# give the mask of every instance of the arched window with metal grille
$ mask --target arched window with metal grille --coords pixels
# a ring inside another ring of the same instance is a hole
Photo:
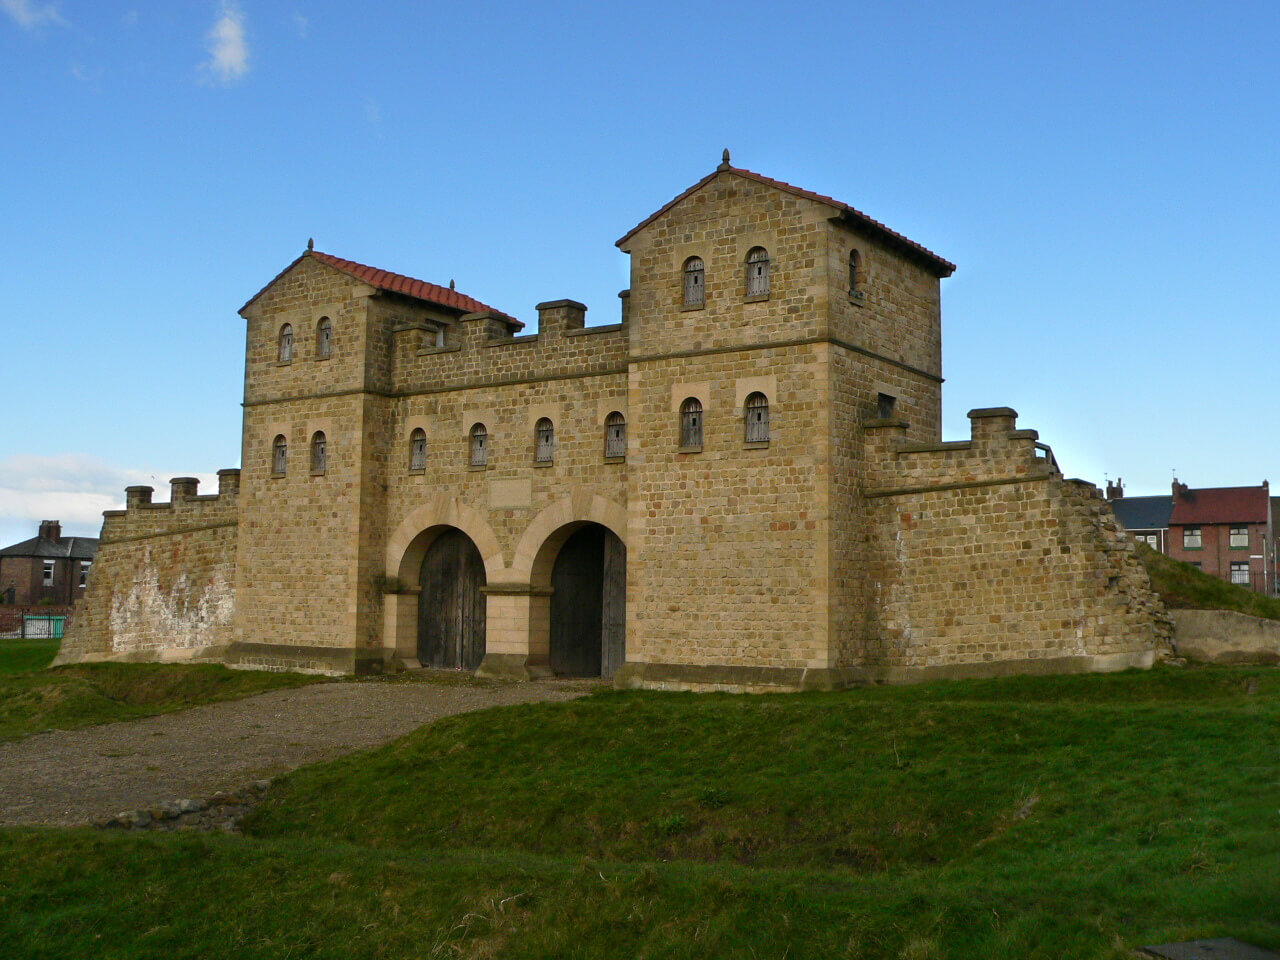
[[[535,461],[539,463],[549,463],[553,461],[554,455],[554,427],[550,418],[539,418],[535,426]]]
[[[764,394],[759,392],[753,392],[745,399],[744,412],[745,441],[751,443],[769,441],[770,437],[769,406],[768,401]]]
[[[862,287],[864,279],[860,253],[855,249],[850,251],[848,263],[849,283],[849,295],[853,298],[858,299],[862,297]]]
[[[684,264],[683,271],[683,305],[688,307],[703,306],[705,302],[705,271],[703,259],[695,256],[687,259]]]
[[[286,474],[287,462],[287,441],[284,435],[277,435],[273,441],[272,450],[272,466],[271,471],[274,476],[283,476]]]
[[[746,265],[746,296],[751,297],[763,297],[769,295],[770,269],[770,262],[769,255],[766,249],[762,247],[754,247],[748,253]]]
[[[327,445],[325,433],[318,431],[313,434],[311,445],[311,474],[316,475],[324,475],[327,470]]]
[[[281,327],[278,340],[278,362],[283,363],[291,362],[293,355],[293,329],[291,324],[286,323]]]
[[[488,458],[488,438],[487,429],[483,423],[476,423],[470,430],[470,466],[486,466]]]
[[[605,419],[605,458],[621,458],[626,456],[626,423],[624,415],[617,411],[613,411]]]
[[[412,432],[410,438],[410,447],[409,468],[412,472],[425,470],[426,456],[426,439],[425,430],[416,427]]]
[[[685,449],[701,449],[703,442],[703,407],[699,400],[691,397],[686,399],[682,404],[680,410],[680,448]]]
[[[325,359],[331,357],[332,345],[332,325],[328,316],[320,318],[317,324],[316,333],[316,359]]]

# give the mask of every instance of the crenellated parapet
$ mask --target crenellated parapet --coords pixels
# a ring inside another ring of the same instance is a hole
[[[147,485],[126,487],[126,509],[105,511],[101,540],[105,544],[169,533],[178,533],[213,526],[234,525],[236,521],[240,482],[240,469],[218,470],[218,493],[200,496],[198,477],[177,477],[170,480],[170,499],[166,502],[153,502],[154,488]]]
[[[973,409],[968,413],[971,423],[971,436],[969,440],[924,444],[907,442],[908,423],[900,419],[871,420],[866,425],[867,495],[873,497],[964,485],[1037,478],[1048,478],[1057,474],[1057,466],[1049,447],[1039,442],[1037,430],[1016,428],[1017,412],[1007,407]]]
[[[628,358],[628,330],[625,323],[586,326],[587,306],[570,298],[538,303],[539,319],[537,333],[520,334],[507,315],[491,311],[466,314],[449,324],[398,324],[393,331],[394,373],[390,389],[400,395],[485,385],[520,380],[529,382],[623,372]]]

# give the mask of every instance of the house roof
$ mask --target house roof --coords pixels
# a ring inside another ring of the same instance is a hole
[[[638,232],[722,173],[730,173],[746,179],[770,186],[790,194],[830,206],[851,219],[890,245],[912,254],[925,261],[939,278],[949,276],[956,270],[955,265],[876,220],[848,205],[832,198],[785,183],[742,168],[733,167],[725,163],[639,223],[615,243],[620,248]]]
[[[1251,487],[1237,487],[1188,489],[1176,498],[1170,520],[1171,524],[1262,523],[1267,522],[1269,502],[1269,489],[1265,486]]]
[[[1109,501],[1111,507],[1118,521],[1128,530],[1168,529],[1174,500],[1171,495],[1151,496],[1121,498]]]
[[[64,537],[54,540],[36,537],[0,550],[0,557],[13,557],[51,559],[64,558],[84,560],[92,560],[100,542],[97,538],[77,537]]]
[[[392,292],[461,313],[494,313],[518,329],[524,326],[522,322],[475,299],[443,286],[309,249],[291,263],[240,308],[245,310],[281,277],[305,258],[310,257],[374,287],[378,290]]]

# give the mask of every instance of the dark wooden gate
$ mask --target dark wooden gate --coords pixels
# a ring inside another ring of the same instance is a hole
[[[473,670],[479,666],[485,651],[485,598],[481,590],[486,581],[481,555],[471,539],[459,530],[449,529],[437,537],[429,546],[423,561],[420,580],[418,646],[418,659],[424,667],[459,668]]]
[[[550,666],[557,675],[611,677],[624,660],[625,614],[625,546],[612,532],[593,523],[573,533],[561,548],[553,568],[550,625]]]

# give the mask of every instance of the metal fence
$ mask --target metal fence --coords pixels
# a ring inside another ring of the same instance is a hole
[[[0,634],[0,637],[12,639],[62,639],[64,632],[66,615],[24,615],[16,629]]]

